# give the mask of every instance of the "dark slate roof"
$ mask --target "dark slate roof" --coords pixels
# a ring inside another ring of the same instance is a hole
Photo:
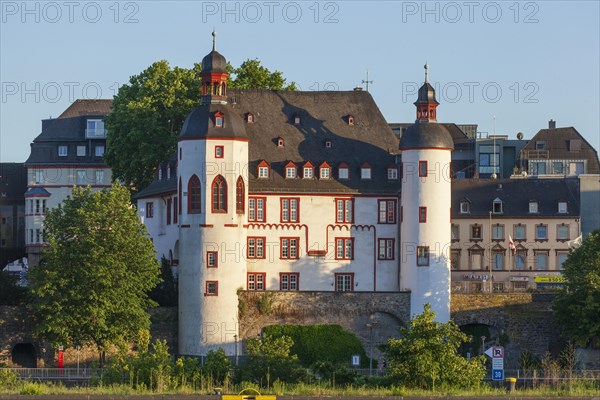
[[[492,208],[493,201],[498,197],[503,203],[503,214],[493,214],[493,218],[510,217],[531,217],[529,210],[529,202],[533,200],[538,202],[539,213],[535,217],[576,217],[580,215],[579,190],[579,180],[575,178],[560,179],[485,179],[453,180],[452,185],[452,218],[487,218]],[[470,205],[470,214],[460,214],[460,205],[461,201],[468,201]],[[568,213],[564,214],[558,214],[558,203],[562,201],[567,201]]]
[[[165,179],[159,180],[155,179],[150,185],[136,194],[135,193],[134,199],[137,199],[149,197],[153,197],[164,194],[175,194],[177,191],[177,180],[176,176],[173,176],[169,179]]]
[[[197,107],[188,115],[180,132],[180,138],[247,138],[243,116],[239,115],[238,110],[235,110],[232,105],[228,104],[203,104]],[[214,115],[218,112],[224,113],[224,120],[223,127],[216,127]]]
[[[444,126],[450,133],[454,142],[455,148],[459,145],[464,144],[469,144],[470,140],[467,134],[461,130],[459,126],[455,123],[438,123]],[[391,130],[398,130],[399,136],[401,139],[402,134],[414,123],[389,123]]]
[[[536,150],[536,142],[543,141],[546,143],[545,148],[548,152],[548,159],[586,159],[588,162],[587,173],[592,174],[600,174],[600,164],[597,152],[574,127],[562,127],[564,128],[545,129],[541,129],[529,142],[523,149],[526,159],[527,157],[527,152]],[[569,140],[581,140],[581,148],[577,151],[569,151]]]
[[[41,187],[37,186],[36,187],[32,187],[28,189],[24,196],[26,197],[43,196],[50,196],[51,194],[45,189]]]
[[[435,91],[432,85],[426,82],[419,88],[417,101],[413,104],[417,105],[418,104],[423,104],[432,103],[439,104],[435,97]]]
[[[2,204],[5,204],[22,201],[23,197],[27,187],[27,171],[25,165],[22,163],[0,163],[0,200]]]
[[[397,153],[398,142],[370,94],[365,91],[329,92],[238,91],[233,93],[234,106],[241,119],[249,112],[254,115],[255,123],[246,124],[246,132],[249,138],[249,191],[307,192],[398,193],[401,183],[387,181],[387,166],[396,161],[393,153]],[[332,168],[332,179],[327,180],[311,179],[287,179],[283,177],[284,165],[293,160],[299,167],[306,161],[310,161],[315,168],[315,176],[318,176],[318,167],[326,161]],[[272,173],[270,179],[257,179],[257,164],[264,159],[271,165]],[[350,178],[347,182],[337,180],[337,166],[343,162],[349,164]],[[360,180],[360,166],[365,162],[371,163],[373,180]],[[282,137],[286,145],[282,148],[277,148],[276,137]],[[300,117],[300,125],[294,125],[294,116]],[[348,123],[349,114],[354,118],[353,126]],[[326,140],[331,142],[331,148],[325,147]]]
[[[202,72],[227,72],[227,63],[225,57],[215,50],[213,50],[203,58],[202,63]]]
[[[443,125],[433,122],[422,120],[418,120],[403,133],[400,143],[400,149],[430,148],[453,149],[454,145],[453,139],[447,128]]]
[[[86,139],[85,134],[88,119],[103,119],[110,111],[111,100],[76,100],[59,118],[42,120],[42,131],[33,141],[29,158],[25,162],[27,166],[34,164],[104,164],[103,158],[94,156],[94,148],[96,144],[105,146],[106,138]],[[87,146],[86,156],[82,157],[76,156],[76,148],[83,145]],[[64,145],[68,146],[67,157],[58,156],[58,147]],[[91,107],[86,110],[86,106]]]
[[[90,115],[94,116],[99,115],[105,115],[111,112],[112,106],[112,99],[78,99],[69,106],[58,118],[69,118],[86,115]]]

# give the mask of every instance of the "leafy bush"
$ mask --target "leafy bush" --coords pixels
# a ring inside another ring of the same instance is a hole
[[[7,369],[5,364],[0,363],[0,388],[12,388],[16,386],[19,381],[19,378],[16,373],[9,369]]]
[[[291,349],[291,353],[297,355],[300,362],[306,367],[312,366],[316,363],[326,361],[334,365],[339,364],[349,364],[352,354],[359,354],[361,357],[361,366],[364,368],[368,367],[369,361],[362,344],[355,334],[343,330],[342,326],[336,325],[308,325],[304,326],[296,325],[275,325],[264,328],[264,333],[275,337],[287,336],[291,338],[294,344]]]

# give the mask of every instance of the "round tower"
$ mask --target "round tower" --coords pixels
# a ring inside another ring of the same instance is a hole
[[[402,184],[401,211],[402,215],[401,230],[401,275],[400,287],[411,291],[411,316],[422,313],[424,305],[428,303],[437,314],[436,321],[447,322],[450,317],[450,262],[449,255],[451,240],[451,181],[450,177],[451,153],[454,147],[452,137],[445,127],[436,122],[436,109],[439,104],[435,97],[435,91],[428,81],[428,65],[425,64],[425,82],[419,90],[416,103],[417,115],[416,122],[407,129],[401,137],[400,146],[402,153]]]
[[[202,61],[202,78],[201,103],[187,117],[178,140],[178,193],[180,218],[179,233],[180,252],[179,281],[179,353],[185,355],[205,355],[210,350],[222,347],[228,355],[235,355],[238,334],[238,303],[237,290],[245,286],[246,266],[242,251],[245,243],[244,227],[246,223],[245,206],[247,202],[247,187],[248,140],[243,122],[227,102],[227,81],[226,60],[216,49],[216,33],[213,31],[213,49]]]

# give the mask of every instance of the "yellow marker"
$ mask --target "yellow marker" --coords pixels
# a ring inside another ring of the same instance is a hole
[[[223,400],[276,400],[276,395],[261,395],[256,389],[250,388],[246,388],[241,391],[238,395],[222,395],[221,398]],[[251,394],[243,394],[247,391],[255,392]]]

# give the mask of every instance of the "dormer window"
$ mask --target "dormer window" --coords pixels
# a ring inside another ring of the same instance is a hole
[[[340,164],[338,168],[338,179],[342,180],[346,180],[349,179],[349,169],[348,165],[344,162]]]
[[[370,180],[371,178],[371,166],[367,163],[365,163],[361,165],[361,179],[364,180]]]
[[[469,214],[470,212],[470,203],[467,201],[461,201],[460,206],[460,213],[463,214]]]
[[[325,147],[327,148],[331,148],[332,146],[332,141],[328,139],[326,140],[325,141]]]
[[[263,160],[262,162],[258,164],[258,178],[262,179],[266,179],[269,178],[270,171],[270,167],[268,163],[267,162]]]
[[[285,147],[285,142],[283,138],[282,137],[278,137],[276,140],[277,146],[278,148],[282,148]]]
[[[493,202],[492,212],[495,214],[502,214],[503,212],[503,205],[502,201],[498,198],[496,198]]]
[[[330,179],[331,177],[331,168],[327,162],[325,162],[321,164],[319,168],[320,172],[320,179]]]
[[[354,124],[354,117],[352,115],[348,115],[347,117],[347,121],[349,126],[353,126]]]
[[[389,165],[387,169],[387,174],[388,180],[397,180],[398,178],[398,169],[396,165]]]
[[[246,119],[247,123],[252,124],[250,123],[254,123],[254,115],[251,113],[247,113],[246,115]]]
[[[292,162],[289,162],[285,167],[285,175],[286,179],[292,179],[296,178],[296,174],[297,170],[296,164]]]
[[[161,181],[162,179],[162,174],[163,176],[162,172],[164,171],[162,171],[162,167],[160,164],[158,167],[158,181]]]
[[[530,201],[529,204],[529,213],[532,214],[537,214],[539,211],[539,205],[537,201]]]
[[[535,149],[538,150],[545,150],[546,146],[546,142],[544,141],[536,141],[535,145]]]
[[[567,203],[568,202],[560,201],[562,202],[558,202],[558,213],[565,214],[568,212]]]
[[[215,122],[215,127],[220,128],[222,128],[224,124],[224,114],[218,111],[214,114]]]
[[[300,125],[301,120],[299,115],[294,115],[293,117],[293,121],[294,125]]]
[[[313,166],[310,162],[306,162],[303,167],[303,178],[306,179],[312,179],[313,177]]]
[[[167,164],[166,169],[167,180],[168,179],[172,178],[171,177],[171,171],[170,164]]]
[[[59,146],[58,149],[58,155],[61,157],[66,157],[68,154],[68,146]]]

